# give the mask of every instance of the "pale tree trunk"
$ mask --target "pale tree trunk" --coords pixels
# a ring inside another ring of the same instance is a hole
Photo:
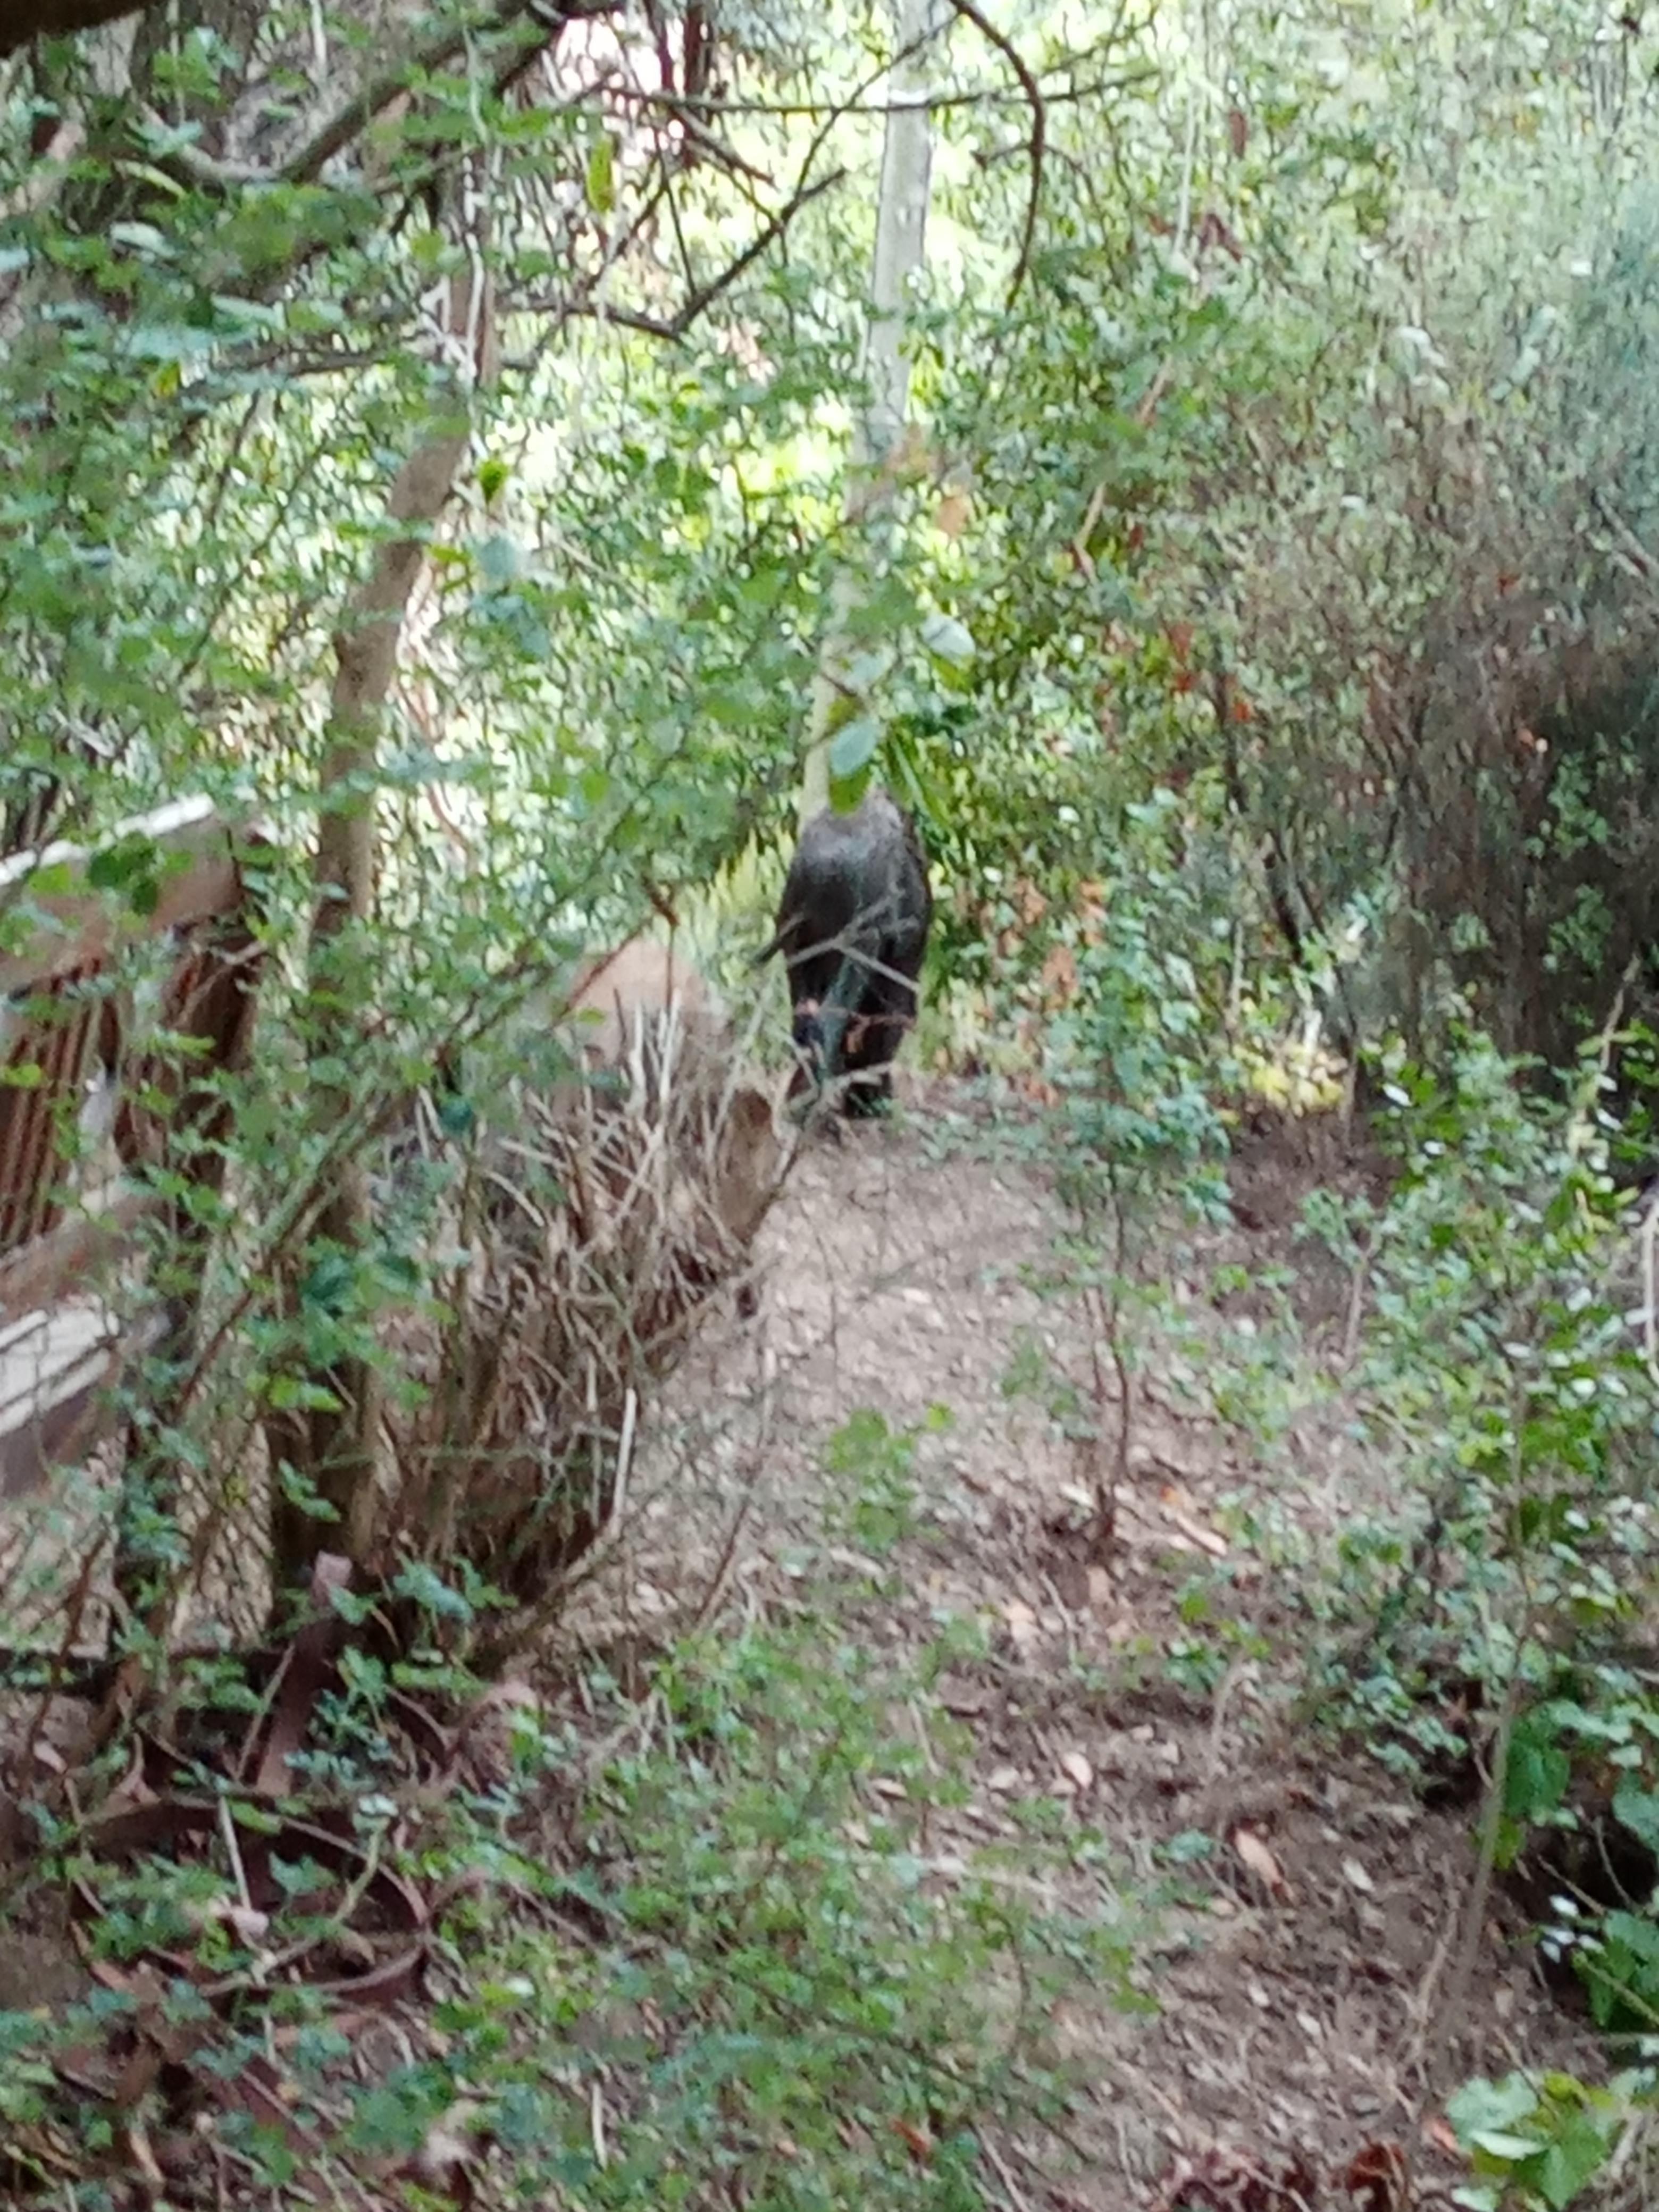
[[[315,877],[319,896],[311,939],[311,1048],[315,1061],[349,1071],[361,1060],[356,1048],[374,1008],[375,975],[366,928],[373,911],[377,878],[378,830],[374,789],[384,713],[394,684],[401,629],[425,559],[428,536],[450,497],[468,449],[473,397],[494,378],[496,352],[492,300],[481,246],[487,206],[480,190],[447,212],[464,219],[472,251],[468,267],[450,280],[447,306],[447,390],[392,484],[388,514],[404,531],[384,539],[335,636],[337,666],[321,786]],[[320,1377],[337,1403],[333,1407],[273,1416],[266,1425],[274,1458],[286,1458],[305,1475],[338,1519],[314,1518],[275,1492],[272,1553],[278,1589],[305,1571],[320,1550],[362,1559],[372,1539],[376,1446],[380,1408],[377,1372],[368,1361],[352,1356]],[[316,1214],[315,1236],[350,1255],[363,1249],[370,1226],[367,1164],[356,1151],[343,1147]],[[318,1110],[325,1126],[343,1126],[356,1103],[344,1081],[320,1085]]]
[[[874,529],[890,501],[895,472],[904,438],[909,371],[904,349],[910,281],[924,264],[926,225],[931,178],[931,122],[926,99],[935,43],[945,21],[939,0],[894,0],[896,58],[888,77],[888,106],[878,197],[870,311],[862,366],[866,400],[855,424],[842,519],[850,528]],[[829,802],[830,750],[836,730],[858,710],[848,678],[848,622],[858,596],[854,577],[844,569],[832,589],[830,618],[814,687],[800,805],[802,825]]]

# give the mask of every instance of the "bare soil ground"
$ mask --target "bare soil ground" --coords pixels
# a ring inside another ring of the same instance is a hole
[[[1438,2100],[1461,2079],[1525,2064],[1601,2071],[1594,2044],[1542,1987],[1518,1917],[1489,1911],[1466,1988],[1454,1986],[1474,1863],[1469,1810],[1429,1811],[1363,1755],[1334,1764],[1293,1717],[1300,1618],[1285,1574],[1228,1531],[1251,1511],[1297,1555],[1316,1559],[1341,1522],[1389,1477],[1346,1433],[1342,1401],[1313,1384],[1347,1356],[1357,1320],[1351,1283],[1297,1235],[1297,1206],[1315,1182],[1378,1192],[1381,1166],[1335,1130],[1267,1126],[1241,1140],[1232,1176],[1240,1226],[1168,1255],[1187,1325],[1138,1378],[1126,1463],[1108,1469],[1114,1511],[1104,1537],[1091,1511],[1100,1455],[1067,1440],[1044,1396],[1004,1387],[1035,1355],[1086,1387],[1094,1370],[1085,1316],[1034,1287],[1062,1217],[1040,1166],[1021,1163],[1019,1134],[951,1085],[911,1083],[904,1119],[810,1145],[768,1231],[761,1322],[710,1333],[676,1382],[672,1419],[641,1463],[633,1553],[580,1612],[592,1634],[614,1633],[616,1589],[640,1627],[736,1589],[759,1603],[787,1591],[791,1553],[816,1520],[826,1438],[860,1408],[902,1427],[943,1404],[952,1420],[917,1447],[921,1534],[907,1550],[903,1603],[858,1626],[896,1654],[928,1638],[939,1611],[977,1613],[993,1625],[989,1660],[946,1686],[946,1704],[974,1732],[977,1790],[939,1856],[1010,1833],[1021,1798],[1054,1798],[1108,1843],[1116,1874],[1079,1875],[1068,1905],[1112,1916],[1170,1879],[1161,1848],[1184,1838],[1180,1894],[1160,1905],[1147,1968],[1155,2017],[1079,2005],[1051,2025],[1093,2085],[1092,2113],[1063,2172],[1035,2145],[1014,2148],[1026,2203],[1109,2208],[1154,2203],[1174,2157],[1225,2147],[1273,2160],[1298,2146],[1327,2173],[1380,2141],[1402,2146],[1420,2191],[1452,2179]],[[1209,1329],[1279,1377],[1285,1401],[1268,1446],[1215,1416],[1192,1347]],[[1166,1656],[1193,1638],[1177,1606],[1197,1577],[1209,1579],[1232,1619],[1260,1632],[1270,1656],[1240,1656],[1202,1691],[1170,1669]]]

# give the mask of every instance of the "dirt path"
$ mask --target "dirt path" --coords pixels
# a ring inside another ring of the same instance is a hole
[[[1272,1576],[1249,1547],[1218,1533],[1249,1506],[1316,1543],[1385,1474],[1344,1441],[1339,1409],[1286,1420],[1270,1451],[1187,1412],[1153,1359],[1108,1545],[1088,1544],[1089,1473],[1039,1394],[1010,1393],[1007,1378],[1042,1361],[1086,1379],[1089,1346],[1078,1314],[1036,1293],[1022,1273],[1042,1262],[1061,1217],[1040,1172],[995,1152],[957,1094],[939,1087],[898,1128],[863,1128],[810,1149],[768,1231],[762,1325],[714,1333],[678,1381],[673,1410],[679,1455],[654,1455],[631,1588],[645,1614],[667,1612],[727,1553],[727,1577],[765,1592],[814,1524],[831,1431],[865,1407],[902,1427],[944,1405],[951,1422],[917,1447],[921,1538],[907,1553],[906,1606],[867,1629],[894,1650],[921,1642],[939,1609],[977,1613],[993,1624],[990,1659],[946,1686],[946,1702],[974,1731],[978,1787],[960,1822],[966,1844],[1012,1834],[1018,1801],[1042,1795],[1070,1806],[1079,1832],[1103,1838],[1114,1873],[1079,1869],[1073,1905],[1116,1916],[1161,1884],[1167,1895],[1140,1962],[1161,2009],[1150,2019],[1081,2008],[1052,2022],[1094,2088],[1076,2172],[1043,2172],[1035,2202],[1115,2208],[1152,2201],[1173,2156],[1228,2144],[1269,2156],[1301,2146],[1328,2172],[1380,2140],[1401,2143],[1419,2174],[1450,2172],[1425,2134],[1444,2088],[1471,2074],[1547,2062],[1597,2075],[1599,2057],[1538,1985],[1517,1924],[1488,1927],[1460,2020],[1447,2021],[1446,2001],[1473,1863],[1468,1811],[1427,1812],[1370,1761],[1323,1765],[1289,1720],[1296,1654]],[[1253,1274],[1284,1261],[1293,1198],[1260,1158],[1238,1179],[1249,1228],[1192,1255],[1194,1273],[1227,1258]],[[1213,1621],[1234,1621],[1233,1659],[1196,1680],[1179,1600],[1210,1577]],[[1341,1285],[1316,1285],[1340,1334]],[[696,1531],[686,1508],[693,1493],[713,1511]]]

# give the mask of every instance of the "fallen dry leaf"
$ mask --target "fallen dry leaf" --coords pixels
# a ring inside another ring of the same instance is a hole
[[[896,2117],[891,2123],[892,2131],[902,2140],[916,2161],[924,2165],[931,2160],[933,2145],[928,2135],[901,2117]]]
[[[1021,1600],[1006,1601],[1002,1609],[1010,1638],[1017,1647],[1028,1645],[1036,1640],[1040,1634],[1038,1617],[1032,1607]]]
[[[1235,1851],[1243,1863],[1273,1894],[1282,1895],[1287,1888],[1286,1879],[1273,1853],[1254,1831],[1242,1826],[1234,1831],[1230,1839]]]
[[[157,2197],[164,2197],[167,2190],[167,2180],[152,2149],[148,2135],[141,2124],[134,2121],[126,2130],[127,2153],[129,2160],[147,2188]]]
[[[1391,2142],[1377,2142],[1364,2146],[1350,2162],[1344,2177],[1345,2185],[1359,2212],[1407,2212],[1411,2203],[1409,2175],[1403,2148]]]
[[[1012,888],[1010,897],[1025,926],[1030,927],[1042,919],[1048,909],[1048,899],[1030,879],[1021,878]]]
[[[1342,1860],[1342,1871],[1348,1882],[1357,1890],[1367,1894],[1375,1893],[1375,1884],[1364,1867],[1357,1859],[1350,1856]]]
[[[1425,2140],[1449,2156],[1461,2160],[1464,2154],[1455,2131],[1443,2116],[1432,2115],[1424,2121],[1421,2131]]]
[[[1224,1558],[1229,1551],[1226,1540],[1217,1533],[1205,1527],[1180,1509],[1165,1500],[1164,1508],[1166,1519],[1194,1543],[1214,1557]]]
[[[1165,2194],[1158,2201],[1158,2212],[1308,2212],[1321,2202],[1317,2179],[1311,2166],[1298,2154],[1282,2168],[1274,2168],[1246,2154],[1214,2149],[1192,2160],[1180,2159]]]
[[[1041,978],[1046,998],[1065,1004],[1076,995],[1077,976],[1075,960],[1068,946],[1062,942],[1053,945],[1043,962]]]
[[[1079,1790],[1086,1790],[1091,1787],[1094,1780],[1094,1772],[1091,1762],[1081,1752],[1073,1750],[1061,1753],[1058,1763],[1064,1774],[1068,1777]]]
[[[475,2196],[471,2170],[479,2162],[482,2148],[479,2138],[483,2117],[482,2107],[472,2100],[459,2100],[428,2130],[421,2145],[410,2158],[403,2172],[425,2192],[446,2198],[462,2208],[471,2205]]]

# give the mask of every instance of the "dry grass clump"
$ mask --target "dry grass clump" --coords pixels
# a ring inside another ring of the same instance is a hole
[[[769,1097],[730,1073],[733,1055],[723,1021],[676,1002],[630,1013],[621,1055],[546,1093],[511,1085],[510,1109],[465,1149],[455,1187],[456,1258],[438,1303],[399,1327],[396,1350],[413,1389],[388,1413],[390,1550],[451,1570],[462,1561],[517,1602],[515,1641],[548,1616],[574,1567],[623,1516],[641,1410],[680,1358],[702,1315],[728,1285],[752,1302],[746,1274],[754,1237],[781,1185],[785,1163]]]

